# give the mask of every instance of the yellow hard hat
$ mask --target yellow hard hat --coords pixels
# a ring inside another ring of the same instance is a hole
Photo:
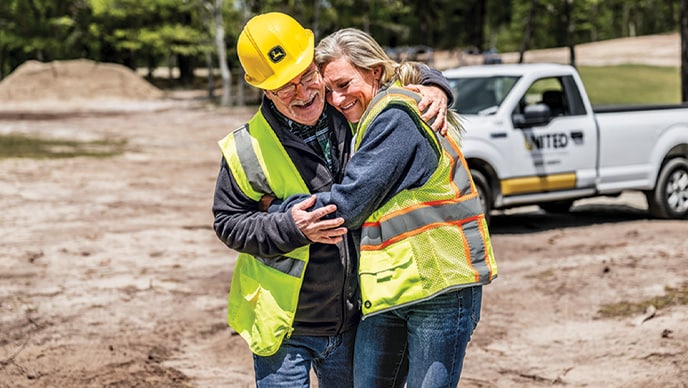
[[[283,13],[271,12],[255,16],[249,20],[242,30],[237,42],[237,52],[242,66],[245,71],[245,79],[250,85],[267,90],[275,90],[285,85],[310,66],[314,58],[314,37],[312,31],[304,28],[292,17]]]

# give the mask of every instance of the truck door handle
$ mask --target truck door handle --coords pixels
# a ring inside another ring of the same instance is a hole
[[[575,144],[580,144],[583,142],[583,138],[584,136],[583,131],[571,131],[571,137]]]
[[[490,133],[490,137],[493,138],[506,138],[507,136],[508,135],[504,132],[499,132],[495,133]]]

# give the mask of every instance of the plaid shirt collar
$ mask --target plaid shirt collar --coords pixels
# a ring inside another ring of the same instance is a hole
[[[328,118],[327,109],[324,109],[316,124],[311,126],[295,122],[284,115],[277,109],[272,101],[269,101],[269,109],[273,112],[279,123],[289,129],[290,132],[301,139],[326,160],[328,166],[332,171],[331,140],[331,131],[328,125]]]

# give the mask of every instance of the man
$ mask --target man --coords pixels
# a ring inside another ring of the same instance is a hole
[[[308,212],[315,198],[304,201],[287,213],[271,214],[259,211],[266,206],[260,200],[266,196],[282,199],[298,193],[315,193],[329,190],[333,184],[341,181],[350,152],[352,132],[345,118],[325,102],[325,88],[313,59],[314,35],[289,16],[281,13],[267,13],[253,18],[246,24],[237,42],[237,50],[248,83],[265,91],[260,109],[249,122],[220,141],[223,158],[218,176],[213,207],[215,232],[229,248],[240,252],[234,271],[228,302],[228,322],[247,342],[254,355],[254,366],[257,386],[308,386],[311,366],[315,369],[321,387],[349,387],[353,385],[352,368],[354,332],[360,316],[357,274],[357,248],[342,226],[343,219],[326,217],[335,210],[334,205]],[[449,88],[438,71],[424,74],[424,85],[442,85],[440,98],[434,97],[435,103],[421,102],[429,117],[445,110]],[[433,125],[443,126],[444,114]],[[420,89],[427,92],[437,89]]]

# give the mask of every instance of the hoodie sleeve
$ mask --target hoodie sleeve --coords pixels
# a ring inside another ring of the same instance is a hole
[[[245,196],[238,186],[230,171],[224,158],[223,159],[217,179],[212,210],[214,215],[214,221],[213,226],[218,238],[230,248],[240,252],[268,258],[278,256],[310,243],[310,242],[297,227],[290,212],[280,213],[271,213],[259,212],[258,203]]]
[[[333,185],[330,192],[317,193],[316,208],[335,203],[337,210],[334,215],[345,219],[344,226],[350,229],[358,229],[367,218],[393,196],[403,190],[418,187],[426,182],[438,166],[439,156],[412,119],[406,111],[396,108],[388,108],[378,116],[366,131],[359,148],[353,155],[346,168],[344,177],[341,183]],[[292,197],[279,204],[279,211],[285,212],[304,197]]]
[[[454,97],[450,86],[448,81],[439,70],[430,67],[422,63],[419,68],[422,76],[421,84],[425,86],[436,86],[443,89],[448,99],[448,107],[452,106],[454,102]]]

